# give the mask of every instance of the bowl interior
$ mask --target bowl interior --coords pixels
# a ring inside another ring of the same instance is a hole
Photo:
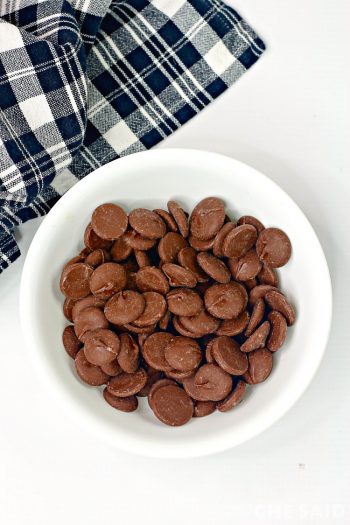
[[[331,316],[331,286],[326,262],[316,235],[304,215],[288,196],[274,183],[253,169],[229,158],[199,151],[181,150],[160,150],[135,155],[115,161],[101,168],[77,184],[57,203],[40,227],[28,253],[23,274],[21,297],[21,315],[28,346],[48,390],[64,403],[65,411],[106,441],[118,447],[142,454],[173,457],[201,455],[231,447],[255,435],[271,424],[291,406],[306,387],[318,366],[326,344]],[[129,210],[135,207],[164,208],[169,198],[179,200],[188,211],[201,199],[211,194],[225,199],[230,216],[236,218],[245,214],[254,215],[267,226],[278,226],[287,232],[293,245],[293,255],[288,265],[278,271],[282,289],[297,310],[297,322],[289,331],[286,344],[274,357],[274,370],[266,382],[250,389],[243,402],[228,414],[216,413],[206,418],[193,419],[189,424],[178,428],[165,427],[154,417],[145,400],[141,400],[140,409],[130,415],[116,411],[104,402],[100,389],[88,387],[77,379],[72,362],[62,347],[61,334],[67,323],[62,312],[63,298],[59,289],[60,272],[65,262],[81,250],[83,246],[82,236],[94,208],[104,202],[115,201]]]

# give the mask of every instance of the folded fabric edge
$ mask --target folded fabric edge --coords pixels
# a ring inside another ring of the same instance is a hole
[[[21,253],[16,241],[13,235],[9,234],[6,234],[0,237],[0,273],[8,267],[21,255]]]

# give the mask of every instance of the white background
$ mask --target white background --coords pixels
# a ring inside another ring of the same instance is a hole
[[[18,291],[24,256],[0,277],[0,523],[4,525],[31,525],[72,523],[169,524],[181,523],[234,525],[318,523],[349,524],[350,510],[347,500],[350,493],[349,411],[350,393],[349,305],[350,157],[350,104],[349,35],[350,3],[346,0],[311,0],[300,2],[281,0],[234,0],[233,4],[265,40],[268,50],[252,69],[217,101],[165,142],[161,147],[191,147],[224,153],[260,169],[281,185],[303,209],[319,236],[330,266],[334,290],[334,317],[332,333],[323,362],[311,386],[289,413],[263,434],[231,451],[202,459],[174,461],[146,459],[121,453],[98,442],[69,421],[56,407],[35,376],[26,355],[25,338],[20,332],[18,313]],[[23,255],[40,222],[35,221],[24,226],[18,234]]]

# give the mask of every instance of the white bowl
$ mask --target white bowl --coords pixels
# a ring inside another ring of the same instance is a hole
[[[25,262],[21,286],[20,305],[22,325],[30,354],[45,382],[47,393],[52,394],[63,404],[65,412],[103,440],[118,448],[144,455],[163,457],[185,457],[205,455],[233,447],[257,435],[277,420],[293,405],[309,384],[318,367],[326,346],[331,321],[332,299],[330,279],[326,261],[318,239],[307,219],[290,197],[268,178],[250,167],[230,158],[208,152],[172,149],[135,154],[107,164],[82,180],[60,199],[42,223],[31,245]],[[279,271],[282,288],[297,310],[297,323],[289,330],[286,345],[274,357],[274,369],[267,381],[250,389],[248,394],[241,404],[229,413],[215,413],[208,417],[195,419],[183,427],[173,428],[161,424],[151,412],[143,398],[138,411],[127,414],[112,409],[104,400],[99,389],[85,385],[77,379],[72,361],[64,351],[61,340],[62,330],[67,323],[62,312],[63,298],[59,289],[59,277],[64,263],[82,249],[82,235],[94,208],[99,204],[110,201],[117,202],[129,210],[135,207],[164,208],[170,198],[178,200],[190,211],[200,199],[213,195],[223,197],[233,218],[247,214],[254,215],[266,225],[278,226],[287,232],[293,245],[293,255],[288,265]]]

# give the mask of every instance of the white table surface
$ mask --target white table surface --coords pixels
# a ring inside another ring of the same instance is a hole
[[[329,262],[334,288],[334,317],[332,333],[323,362],[311,386],[289,413],[263,434],[231,451],[202,459],[176,461],[148,459],[127,455],[98,442],[72,423],[53,403],[34,374],[26,355],[25,337],[20,330],[18,314],[19,285],[25,252],[39,224],[38,220],[25,225],[17,234],[23,255],[0,279],[0,523],[4,525],[59,525],[66,523],[174,524],[179,523],[238,525],[296,523],[349,524],[350,454],[349,450],[350,358],[349,340],[346,335],[349,324],[349,304],[350,158],[349,154],[350,120],[349,22],[350,6],[348,0],[309,0],[305,2],[290,2],[286,0],[235,0],[231,3],[251,22],[267,43],[268,50],[251,71],[217,101],[165,142],[160,147],[191,147],[224,153],[260,169],[281,185],[303,209],[319,236]]]

